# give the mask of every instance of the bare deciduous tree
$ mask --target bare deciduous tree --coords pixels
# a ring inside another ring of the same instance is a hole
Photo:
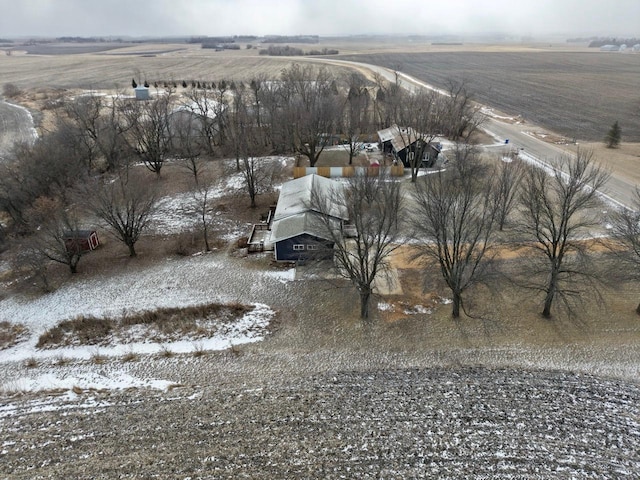
[[[640,189],[636,189],[633,205],[629,208],[621,208],[614,217],[613,222],[614,231],[612,250],[622,262],[622,266],[626,267],[624,270],[625,277],[637,280],[640,278]],[[636,307],[636,311],[640,316],[640,304]],[[619,268],[618,263],[615,267]]]
[[[215,92],[202,88],[192,88],[184,94],[188,101],[183,107],[193,115],[194,122],[191,126],[193,136],[199,137],[199,147],[209,155],[213,155],[222,129],[223,116],[227,108],[227,99],[225,95],[227,87],[225,82],[219,82],[219,86]]]
[[[529,279],[522,285],[544,293],[543,317],[550,318],[553,300],[559,298],[567,308],[571,309],[572,301],[577,300],[586,288],[595,286],[596,274],[592,271],[587,248],[579,237],[599,222],[589,209],[597,205],[597,193],[605,184],[610,175],[596,164],[592,152],[579,150],[574,158],[566,157],[560,159],[558,168],[551,173],[539,168],[529,168],[523,179],[520,201],[520,214],[522,218],[517,230],[534,243],[528,244],[533,252],[527,257],[526,270]]]
[[[327,70],[321,67],[316,73],[312,64],[304,67],[295,64],[288,69],[283,70],[281,78],[288,100],[283,103],[285,125],[291,129],[291,134],[294,150],[309,159],[310,166],[314,166],[325,147],[329,144],[330,136],[334,133],[337,115],[339,110],[338,94],[334,87],[334,80]]]
[[[525,170],[525,164],[516,158],[509,161],[499,161],[499,165],[496,172],[494,193],[496,197],[495,201],[498,229],[502,231],[510,215],[516,206],[518,198],[519,189]]]
[[[229,115],[228,127],[227,131],[236,161],[237,170],[242,174],[245,186],[251,202],[251,208],[255,208],[257,196],[270,190],[281,165],[260,157],[265,153],[265,133],[264,128],[258,126],[254,118],[248,110],[247,101],[244,89],[236,89],[234,93],[233,111]]]
[[[24,213],[38,197],[64,196],[69,189],[86,177],[86,172],[82,160],[74,151],[70,150],[64,136],[55,131],[41,136],[33,145],[24,143],[15,146],[9,158],[0,163],[0,207],[18,224],[24,223]]]
[[[40,197],[34,203],[27,215],[28,222],[33,232],[27,242],[27,249],[42,259],[46,259],[68,266],[71,273],[76,273],[78,264],[84,253],[80,241],[80,227],[79,218],[74,208],[63,203],[60,199],[47,197]]]
[[[170,118],[172,110],[172,97],[169,91],[166,95],[158,96],[152,100],[132,102],[128,103],[124,110],[124,116],[128,133],[127,138],[132,151],[143,163],[145,167],[159,176],[162,168],[173,147],[173,133]]]
[[[314,193],[311,199],[311,209],[322,214],[317,217],[327,237],[334,245],[334,263],[339,274],[350,281],[357,290],[360,298],[360,315],[362,319],[368,319],[370,313],[369,308],[371,298],[374,292],[374,281],[387,273],[390,267],[390,255],[398,248],[403,204],[399,181],[382,176],[357,176],[350,178],[345,190],[337,189],[328,194]],[[346,238],[342,228],[332,215],[337,209],[346,212],[350,223],[355,230],[355,238]]]
[[[361,135],[367,132],[371,125],[370,118],[370,96],[363,77],[359,74],[354,73],[349,78],[348,89],[348,93],[344,102],[342,116],[342,132],[346,137],[349,156],[349,166],[353,163],[354,158],[362,147],[363,143]]]
[[[445,282],[452,294],[452,316],[457,319],[463,306],[463,293],[475,284],[486,279],[490,258],[496,219],[495,198],[492,192],[492,184],[478,159],[474,150],[468,145],[462,145],[456,151],[456,157],[450,169],[426,176],[416,184],[416,191],[414,197],[417,207],[413,221],[416,236],[420,242],[416,247],[415,257],[422,260],[427,268],[436,265],[439,269]]]
[[[433,91],[428,91],[421,89],[414,92],[404,92],[400,101],[402,107],[397,110],[394,121],[398,126],[398,137],[406,150],[407,160],[411,173],[411,181],[415,183],[419,170],[430,151],[430,144],[440,132],[442,117],[441,106],[443,101],[441,95]]]
[[[481,112],[481,107],[473,102],[472,95],[469,89],[467,81],[462,81],[448,80],[447,96],[444,96],[445,102],[442,119],[442,123],[443,133],[453,140],[457,140],[461,139],[468,143],[471,136],[485,120],[485,116]]]
[[[97,182],[89,186],[84,193],[85,202],[91,212],[107,224],[111,233],[128,247],[130,256],[136,256],[135,245],[142,233],[146,230],[157,199],[154,186],[133,176],[132,172],[126,172],[119,175],[111,181]]]

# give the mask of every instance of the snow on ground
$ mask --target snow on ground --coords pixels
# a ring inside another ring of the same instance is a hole
[[[81,315],[106,316],[118,318],[124,313],[168,307],[183,307],[212,302],[229,303],[243,301],[237,294],[246,284],[273,283],[274,274],[245,271],[238,265],[230,264],[228,259],[209,255],[182,259],[169,259],[146,268],[136,268],[107,277],[97,277],[69,282],[54,292],[34,298],[14,296],[0,300],[0,317],[25,326],[30,330],[27,339],[10,348],[0,351],[0,364],[32,361],[38,364],[53,363],[60,359],[73,360],[89,360],[96,357],[114,357],[128,355],[156,354],[165,351],[176,353],[189,353],[199,351],[223,350],[235,345],[259,341],[265,336],[274,313],[269,306],[254,301],[255,308],[236,321],[222,326],[213,338],[183,338],[179,341],[153,342],[134,337],[132,344],[125,339],[115,340],[107,346],[74,346],[50,349],[37,349],[36,345],[40,335],[60,322]],[[79,380],[63,380],[40,374],[22,380],[5,373],[0,375],[0,390],[36,390],[68,387],[69,383],[92,385],[91,381],[79,374]],[[109,382],[137,387],[144,381],[123,376],[117,369],[106,378],[99,379],[107,389]],[[290,279],[295,272],[276,272],[280,279]],[[143,382],[153,382],[153,378]]]
[[[151,229],[154,233],[171,234],[189,231],[201,227],[202,220],[199,210],[199,200],[197,192],[184,192],[160,198],[154,212],[150,218]],[[227,195],[242,195],[246,189],[243,174],[235,170],[235,160],[225,160],[225,167],[229,173],[208,193],[208,199],[215,200]],[[214,212],[206,216],[207,220],[215,227],[222,227],[228,231],[222,239],[234,239],[247,233],[244,229],[248,225],[232,225],[230,220],[225,222],[217,218],[218,214]],[[292,160],[290,157],[274,156],[261,158],[261,161],[269,163],[279,163],[284,167]],[[273,188],[278,188],[282,185],[274,185]]]
[[[296,268],[292,268],[283,271],[267,272],[264,274],[267,276],[275,279],[282,283],[287,283],[295,280],[296,276]]]

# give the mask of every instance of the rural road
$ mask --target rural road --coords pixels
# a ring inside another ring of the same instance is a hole
[[[13,145],[19,142],[32,142],[37,136],[34,126],[33,118],[27,109],[23,107],[17,106],[4,101],[0,101],[0,162],[4,159],[11,149]]]
[[[560,158],[573,155],[571,151],[556,145],[548,143],[532,136],[529,132],[541,129],[534,124],[514,124],[501,121],[493,117],[488,117],[481,128],[502,144],[507,138],[512,149],[516,149],[527,154],[529,158],[536,162],[557,168]],[[605,166],[611,169],[611,175],[602,193],[608,200],[620,206],[632,207],[637,185],[611,166]],[[396,82],[396,72],[390,69],[370,64],[340,60],[314,59],[310,61],[321,61],[332,64],[352,67],[364,72],[371,72],[379,75],[388,81]],[[446,92],[415,78],[401,72],[397,72],[400,85],[408,90],[413,91],[418,88],[425,88],[438,91],[444,95]]]

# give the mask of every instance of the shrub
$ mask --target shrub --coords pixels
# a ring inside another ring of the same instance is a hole
[[[62,322],[56,326],[48,330],[40,336],[37,344],[37,348],[42,348],[50,345],[54,345],[76,343],[91,345],[96,344],[102,341],[112,332],[114,325],[114,321],[107,318],[101,318],[80,316],[73,319]]]
[[[28,329],[23,325],[6,321],[0,321],[0,350],[8,348],[20,342],[22,338],[24,338],[28,332]]]
[[[24,365],[28,368],[36,368],[38,365],[38,360],[33,357],[29,357],[31,358],[26,359]]]
[[[19,87],[12,83],[6,83],[3,87],[3,94],[6,98],[10,98],[11,99],[17,97],[22,94],[22,90]]]

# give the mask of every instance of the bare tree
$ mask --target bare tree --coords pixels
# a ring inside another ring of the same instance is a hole
[[[467,143],[471,136],[485,120],[485,116],[481,112],[481,107],[473,102],[473,97],[468,87],[468,83],[464,80],[459,82],[454,80],[449,80],[448,85],[443,114],[443,133],[453,140],[463,140]]]
[[[616,213],[613,220],[614,233],[612,241],[612,249],[618,259],[622,260],[623,272],[627,278],[640,279],[640,189],[636,189],[634,200],[633,204],[631,208],[623,208]],[[640,315],[640,303],[635,311]],[[621,266],[618,261],[616,263],[617,270]]]
[[[73,206],[65,205],[59,198],[39,197],[34,203],[27,215],[28,222],[33,233],[28,239],[26,249],[42,259],[46,259],[68,266],[71,273],[76,273],[78,264],[84,252],[80,240],[80,230],[79,218]]]
[[[179,165],[183,167],[193,176],[196,186],[198,185],[201,174],[204,169],[204,160],[201,156],[205,150],[200,141],[200,136],[198,132],[197,127],[190,116],[185,117],[176,115],[172,117],[172,127],[174,134],[173,153],[179,161]]]
[[[374,292],[374,282],[388,272],[390,267],[390,256],[399,246],[398,240],[400,233],[403,199],[398,181],[384,176],[358,176],[350,178],[345,189],[336,188],[329,193],[313,192],[310,204],[311,209],[320,213],[318,220],[326,236],[334,245],[334,262],[337,272],[352,283],[358,291],[360,299],[360,315],[362,319],[368,319],[371,298]],[[355,231],[355,238],[346,238],[342,227],[335,219],[334,213],[337,209],[346,213]]]
[[[534,243],[528,244],[532,252],[527,258],[526,271],[529,278],[522,285],[544,293],[543,317],[550,318],[553,300],[559,298],[567,308],[571,309],[572,300],[577,300],[586,288],[595,286],[596,277],[588,260],[588,250],[580,237],[599,222],[590,210],[598,203],[598,192],[605,184],[610,174],[596,165],[592,152],[579,150],[574,158],[564,157],[560,159],[558,168],[551,173],[539,168],[529,168],[524,177],[520,202],[521,221],[517,229]]]
[[[57,129],[65,133],[68,142],[71,148],[75,149],[85,162],[87,167],[87,171],[91,171],[95,167],[95,162],[100,153],[98,141],[99,131],[99,121],[102,115],[103,101],[103,97],[95,95],[84,95],[68,101],[64,102],[62,109],[56,110],[58,116],[57,123]]]
[[[422,260],[427,268],[437,264],[447,286],[452,292],[452,316],[457,319],[463,306],[463,293],[476,284],[486,279],[490,258],[496,219],[495,198],[492,192],[492,184],[471,146],[463,145],[458,148],[452,168],[425,177],[417,183],[414,197],[417,207],[412,223],[419,243],[416,247],[415,257]]]
[[[398,126],[397,135],[406,150],[407,159],[411,172],[411,181],[415,183],[419,169],[430,153],[431,143],[441,130],[442,112],[442,96],[435,92],[421,89],[414,92],[406,92],[401,95],[400,103],[401,107],[397,109],[394,121]]]
[[[127,162],[130,151],[127,147],[126,139],[128,127],[127,123],[123,117],[123,111],[126,109],[125,102],[120,96],[116,96],[109,102],[104,102],[103,114],[100,118],[97,125],[98,131],[96,138],[97,145],[102,155],[105,165],[106,170],[113,171]]]
[[[363,144],[361,137],[363,133],[367,132],[370,125],[370,96],[363,77],[359,74],[354,73],[349,78],[348,89],[348,93],[343,105],[342,124],[342,132],[346,137],[349,156],[349,165],[353,164],[353,158],[357,155]]]
[[[200,139],[200,148],[210,155],[213,155],[221,133],[224,114],[227,108],[227,99],[225,95],[227,87],[225,82],[219,82],[219,86],[215,92],[204,88],[191,88],[184,94],[188,101],[182,106],[185,110],[190,112],[193,116],[194,122],[191,127]]]
[[[173,133],[170,118],[172,111],[172,97],[170,93],[160,96],[148,101],[129,102],[124,111],[124,116],[128,133],[127,138],[132,151],[143,163],[145,167],[159,176],[162,168],[173,147]]]
[[[228,127],[227,131],[236,161],[237,170],[242,174],[245,186],[251,202],[251,208],[255,208],[257,196],[270,190],[279,171],[279,164],[262,157],[266,149],[264,136],[266,130],[256,124],[255,117],[248,111],[247,100],[244,89],[236,89],[234,93],[233,111],[229,115]]]
[[[214,194],[217,182],[206,176],[204,176],[192,192],[192,202],[187,207],[187,214],[197,217],[202,229],[204,243],[206,252],[211,251],[210,238],[210,230],[215,210],[214,199]]]
[[[86,176],[86,170],[80,157],[69,146],[64,136],[55,131],[42,136],[32,145],[24,143],[15,145],[9,157],[4,161],[0,163],[0,207],[18,224],[24,224],[24,214],[37,198],[43,196],[47,197],[64,196],[77,182],[81,182]]]
[[[502,231],[510,215],[517,204],[519,189],[525,170],[525,164],[516,158],[509,161],[499,161],[499,166],[497,169],[495,177],[495,186],[494,190],[498,229]]]
[[[325,147],[330,143],[330,135],[334,133],[339,102],[333,78],[326,69],[321,68],[315,72],[312,64],[304,67],[295,64],[288,69],[283,70],[281,77],[288,101],[283,103],[285,125],[291,129],[294,150],[309,159],[310,166],[314,166]]]
[[[135,245],[141,235],[148,226],[150,218],[156,204],[157,197],[153,186],[133,176],[133,172],[127,172],[119,174],[111,181],[97,182],[87,188],[84,193],[85,202],[91,212],[106,223],[109,228],[110,233],[128,247],[130,256],[136,256]]]

